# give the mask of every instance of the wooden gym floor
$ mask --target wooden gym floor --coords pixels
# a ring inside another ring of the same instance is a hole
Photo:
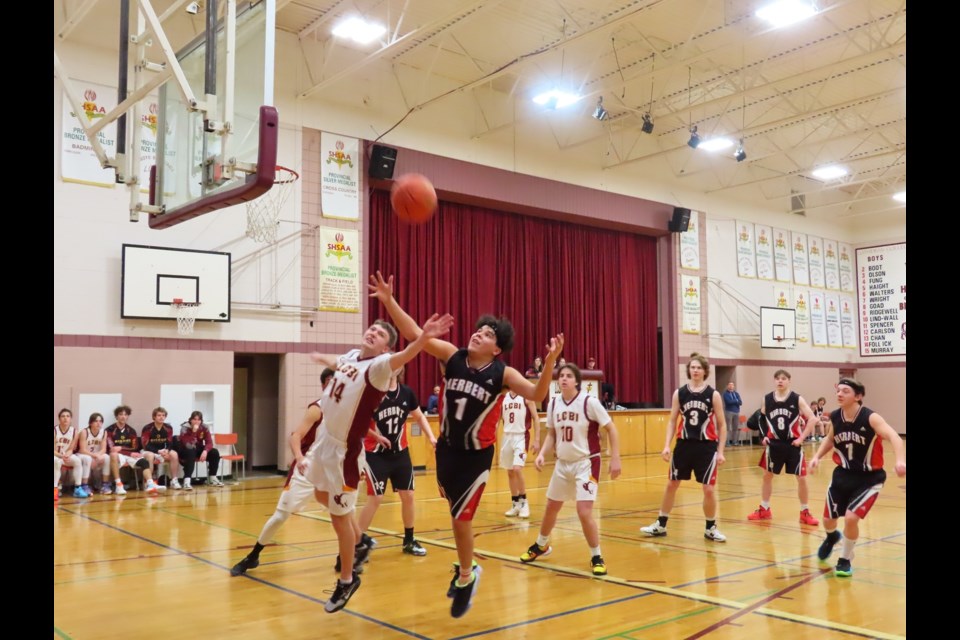
[[[421,559],[401,554],[402,527],[396,494],[388,494],[369,531],[380,541],[362,575],[362,586],[342,612],[329,615],[322,608],[335,579],[336,538],[323,510],[315,504],[291,517],[262,554],[260,566],[243,577],[230,578],[229,568],[247,553],[276,504],[282,482],[280,476],[252,478],[239,485],[174,492],[153,499],[132,490],[126,497],[100,496],[84,501],[64,497],[54,512],[54,637],[75,639],[230,638],[239,639],[356,638],[360,640],[403,638],[618,638],[622,639],[725,638],[832,639],[906,637],[906,481],[893,474],[891,447],[886,445],[888,480],[868,518],[862,522],[851,578],[837,578],[820,568],[815,554],[824,531],[799,524],[795,478],[775,476],[771,521],[749,523],[745,517],[758,505],[760,488],[759,447],[730,447],[719,479],[719,529],[729,537],[725,545],[704,540],[700,485],[683,482],[664,538],[645,538],[637,529],[656,519],[668,466],[657,455],[624,458],[621,478],[608,481],[606,460],[596,509],[609,576],[595,579],[589,574],[589,553],[572,503],[566,503],[551,539],[555,552],[535,564],[523,565],[518,557],[536,538],[552,466],[537,474],[531,463],[525,471],[532,514],[528,522],[502,516],[510,503],[506,472],[495,466],[475,520],[476,548],[484,573],[472,609],[460,620],[451,619],[446,591],[455,554],[446,503],[438,497],[433,473],[417,476],[417,536],[429,553]],[[811,511],[820,519],[832,462],[810,477]]]

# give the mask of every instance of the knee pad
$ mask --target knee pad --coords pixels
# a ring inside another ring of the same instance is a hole
[[[135,464],[135,467],[141,469],[147,469],[150,465],[146,458],[138,458]]]

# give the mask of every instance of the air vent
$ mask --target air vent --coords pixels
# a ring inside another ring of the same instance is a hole
[[[791,190],[791,213],[805,216],[805,194]]]

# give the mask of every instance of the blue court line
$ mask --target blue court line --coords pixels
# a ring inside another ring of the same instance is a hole
[[[170,546],[101,521],[81,513],[69,513],[84,518],[118,532],[132,537],[153,545],[166,549],[225,571],[229,574],[230,568],[218,564],[212,561],[189,552],[180,550]],[[390,629],[409,636],[423,640],[431,640],[427,637],[397,626],[348,609],[342,609],[341,612]],[[242,577],[320,605],[326,604],[326,601],[256,577],[245,574]]]

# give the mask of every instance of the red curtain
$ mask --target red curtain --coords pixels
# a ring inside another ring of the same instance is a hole
[[[414,226],[401,223],[392,212],[387,191],[373,190],[371,197],[371,245],[368,251],[370,273],[380,270],[385,276],[395,275],[395,294],[400,305],[420,324],[434,312],[453,314],[456,323],[448,339],[458,346],[465,346],[478,317],[486,312],[509,318],[516,331],[513,351],[500,358],[523,373],[537,355],[544,356],[549,337],[563,331],[566,341],[563,357],[584,369],[587,356],[595,356],[621,402],[654,402],[658,401],[656,242],[655,238],[444,202],[429,224]],[[405,382],[415,390],[422,406],[440,377],[435,358],[419,357],[407,366]],[[389,318],[378,301],[370,299],[370,319]]]

